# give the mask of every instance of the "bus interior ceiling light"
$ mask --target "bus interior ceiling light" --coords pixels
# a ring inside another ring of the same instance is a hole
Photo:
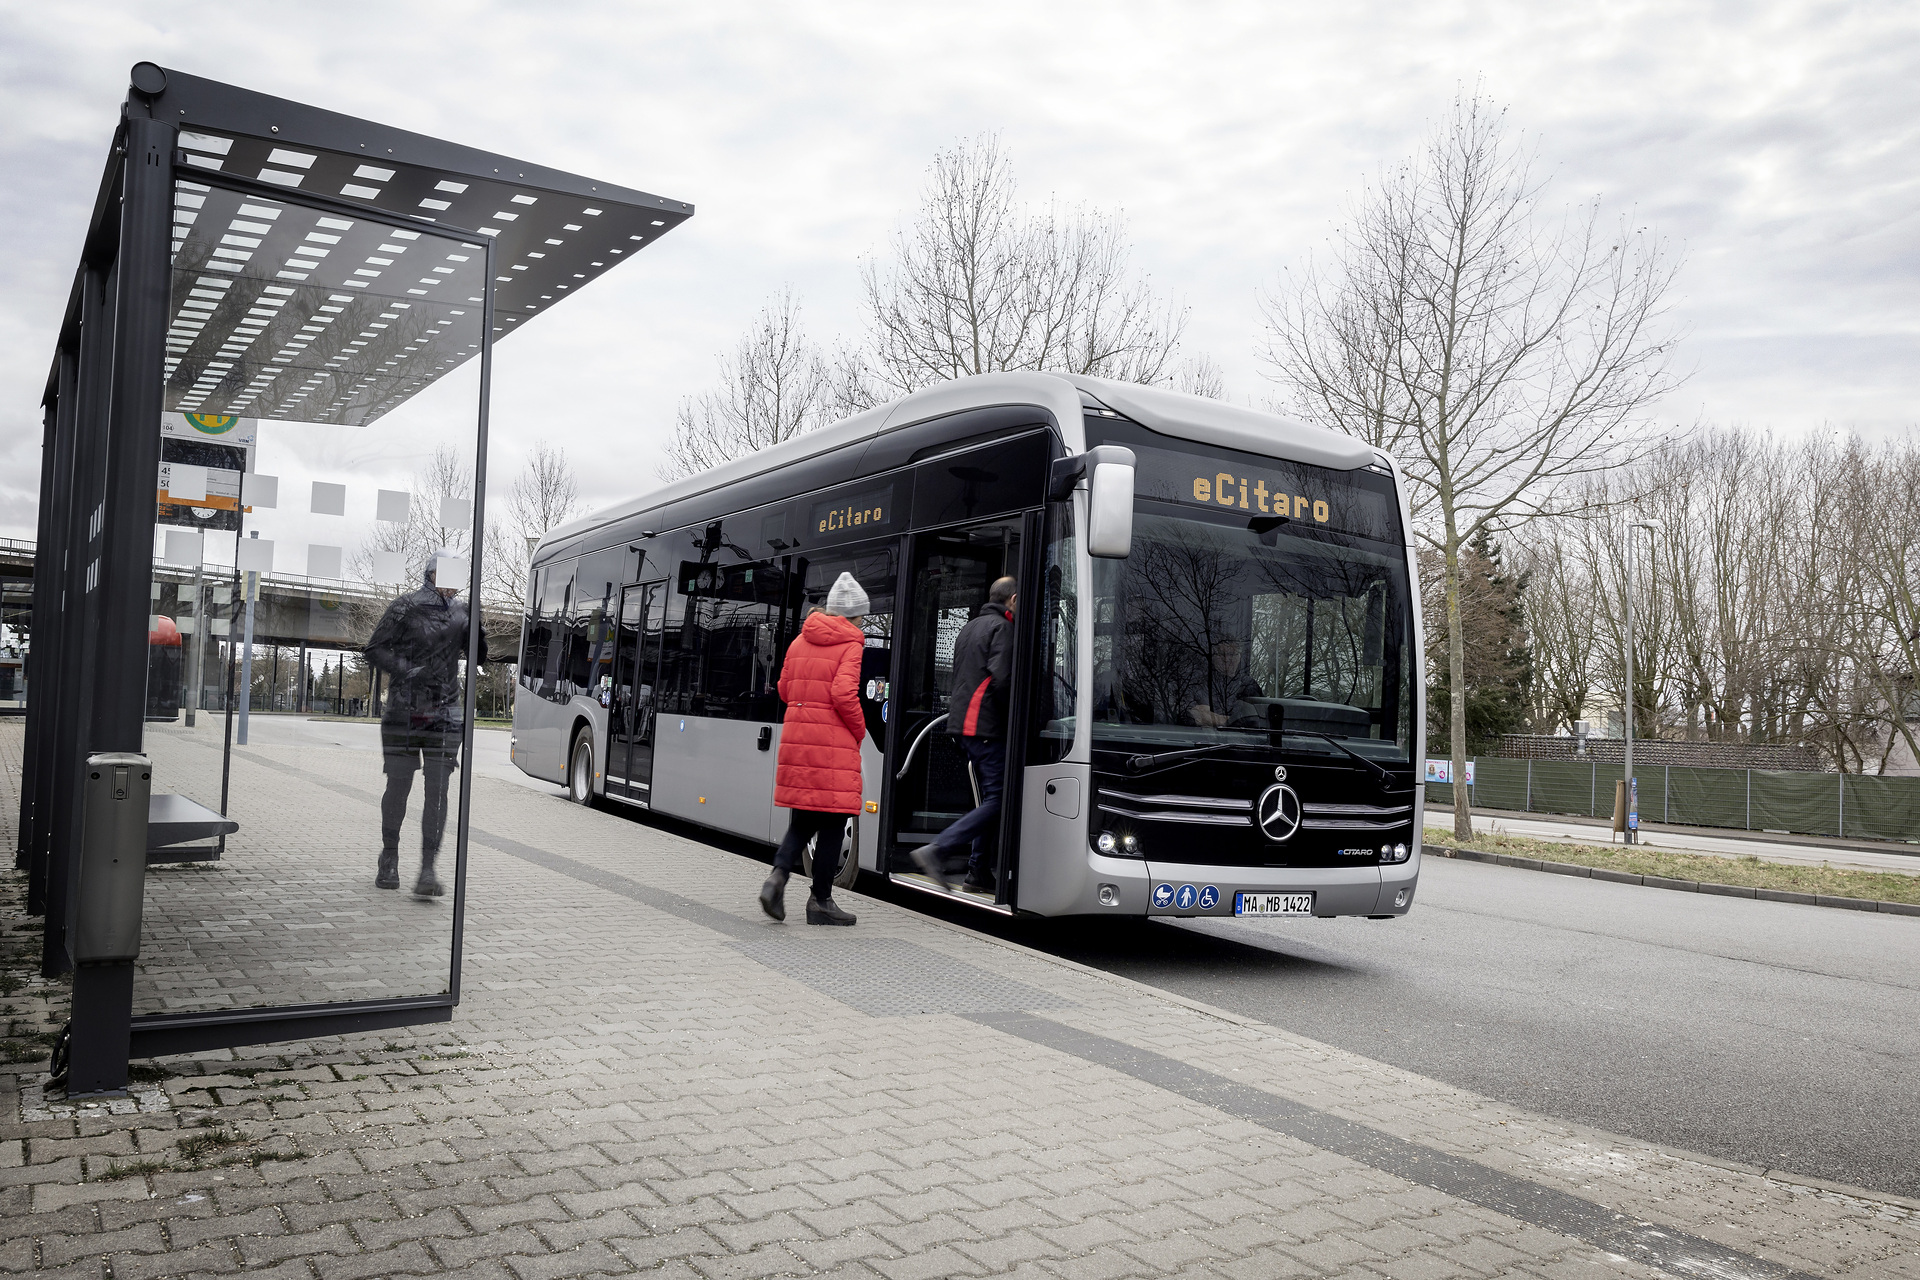
[[[166,339],[165,404],[167,411],[225,413],[270,420],[368,425],[480,353],[487,289],[506,320],[531,319],[654,242],[693,213],[685,204],[172,71],[141,64],[153,116],[175,125],[171,292]],[[364,139],[381,136],[377,162]]]

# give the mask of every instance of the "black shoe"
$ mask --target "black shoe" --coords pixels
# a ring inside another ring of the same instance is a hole
[[[775,868],[764,883],[759,896],[760,903],[766,914],[777,921],[784,921],[785,916],[784,903],[784,890],[791,874],[785,869]]]
[[[938,845],[925,845],[911,850],[911,857],[914,863],[943,890],[951,891],[952,885],[946,873],[943,854]]]
[[[379,856],[375,883],[377,888],[382,889],[397,890],[399,886],[397,871],[398,859],[397,851],[387,851],[383,850]]]
[[[996,889],[994,883],[990,880],[982,880],[970,875],[962,882],[962,889],[992,897],[996,896]]]
[[[444,889],[435,872],[432,859],[423,859],[420,875],[411,893],[417,898],[429,898],[443,896]]]
[[[806,910],[806,920],[809,925],[826,925],[851,926],[855,924],[857,917],[853,914],[842,909],[830,898],[823,902],[810,895]]]

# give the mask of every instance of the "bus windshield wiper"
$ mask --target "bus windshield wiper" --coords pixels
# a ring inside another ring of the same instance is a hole
[[[1230,742],[1211,744],[1184,749],[1155,753],[1131,755],[1124,761],[1123,767],[1127,772],[1136,774],[1167,765],[1202,756],[1240,747],[1241,743]]]
[[[1354,751],[1332,736],[1323,732],[1299,729],[1288,729],[1283,732],[1318,738],[1323,740],[1361,765],[1371,774],[1383,792],[1393,792],[1398,790],[1390,785],[1393,780],[1392,774],[1378,763]],[[1409,792],[1414,788],[1408,787],[1405,791]]]

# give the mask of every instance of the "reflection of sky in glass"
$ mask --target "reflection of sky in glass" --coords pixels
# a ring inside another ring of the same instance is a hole
[[[260,421],[253,465],[258,474],[278,477],[278,505],[272,509],[258,507],[244,516],[243,533],[275,541],[275,575],[305,575],[309,545],[342,547],[350,578],[357,553],[368,552],[377,533],[376,498],[380,490],[414,492],[416,503],[428,500],[416,491],[438,450],[449,450],[469,481],[463,495],[471,500],[471,475],[477,433],[478,363],[474,361],[450,374],[374,424],[364,427],[298,422]],[[341,485],[345,490],[345,508],[342,516],[318,515],[310,511],[315,481]],[[209,567],[234,565],[234,538],[231,532],[207,532],[204,556]],[[181,526],[162,525],[156,528],[156,557],[165,554],[165,530]]]

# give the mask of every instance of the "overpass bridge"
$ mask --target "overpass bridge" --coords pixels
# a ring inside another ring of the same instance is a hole
[[[382,681],[364,657],[365,642],[398,588],[275,573],[261,578],[254,614],[252,711],[377,716]],[[230,681],[237,681],[244,616],[238,575],[217,566],[197,572],[156,559],[153,565],[148,702],[149,718],[172,719],[182,710],[225,711]],[[0,713],[25,711],[30,676],[36,543],[28,539],[0,539]],[[510,715],[513,683],[509,667],[517,656],[520,619],[514,604],[483,602],[480,612],[490,651],[504,667],[483,673],[478,706],[482,716]]]

